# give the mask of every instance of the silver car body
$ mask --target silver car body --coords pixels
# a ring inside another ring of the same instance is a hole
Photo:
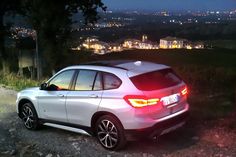
[[[160,64],[151,63],[149,62],[138,61],[136,62],[130,62],[118,64],[114,67],[110,66],[90,65],[82,65],[67,67],[55,74],[48,82],[63,71],[72,69],[81,70],[81,69],[88,70],[92,70],[111,73],[117,76],[122,82],[121,86],[117,89],[94,91],[54,91],[40,90],[39,87],[31,88],[18,92],[16,104],[17,113],[19,113],[19,106],[21,101],[27,99],[33,104],[39,118],[79,125],[87,127],[91,127],[92,123],[92,117],[98,112],[108,112],[115,116],[119,119],[125,130],[132,130],[152,127],[161,122],[182,114],[189,110],[189,106],[185,98],[180,99],[178,103],[170,107],[156,106],[151,106],[147,108],[135,108],[128,104],[123,98],[127,95],[147,95],[160,98],[174,94],[179,94],[182,87],[186,86],[184,82],[172,87],[151,91],[142,91],[136,88],[130,79],[130,77],[136,76],[145,73],[168,68],[170,67]]]

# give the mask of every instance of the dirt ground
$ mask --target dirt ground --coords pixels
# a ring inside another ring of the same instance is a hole
[[[95,138],[49,127],[44,127],[37,131],[30,131],[24,128],[23,124],[16,114],[15,106],[16,92],[0,86],[0,157],[14,156],[25,157],[32,156],[37,157],[70,157],[79,156],[92,157],[96,156],[107,157],[119,156],[128,157],[154,157],[158,156],[163,157],[236,157],[236,136],[235,119],[236,116],[232,115],[226,118],[198,123],[190,118],[187,124],[182,128],[176,131],[163,136],[156,141],[147,140],[145,141],[129,142],[123,150],[116,152],[105,150],[99,145]]]

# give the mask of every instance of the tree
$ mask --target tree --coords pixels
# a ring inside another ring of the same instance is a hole
[[[48,1],[42,0],[24,0],[23,3],[25,12],[25,16],[26,16],[29,22],[36,31],[37,33],[40,53],[44,52],[42,57],[46,60],[47,64],[47,68],[53,71],[59,68],[60,63],[63,62],[64,56],[68,50],[68,46],[67,41],[70,36],[72,22],[72,15],[81,11],[82,11],[85,19],[85,23],[92,23],[98,20],[98,9],[106,10],[106,8],[103,3],[99,0],[52,0]]]
[[[0,58],[1,56],[0,62],[2,62],[2,64],[3,72],[6,73],[9,71],[8,60],[9,59],[5,49],[5,44],[6,26],[4,24],[4,18],[6,14],[10,12],[14,12],[20,9],[20,0],[0,0]]]

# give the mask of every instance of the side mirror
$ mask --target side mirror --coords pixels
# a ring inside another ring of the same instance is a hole
[[[42,83],[40,86],[40,90],[46,90],[48,86],[48,84],[46,83]]]

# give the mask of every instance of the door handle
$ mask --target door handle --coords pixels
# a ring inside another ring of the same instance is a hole
[[[59,94],[56,96],[60,97],[64,97],[64,95],[63,94]]]
[[[88,97],[92,98],[98,98],[98,95],[93,94]]]

